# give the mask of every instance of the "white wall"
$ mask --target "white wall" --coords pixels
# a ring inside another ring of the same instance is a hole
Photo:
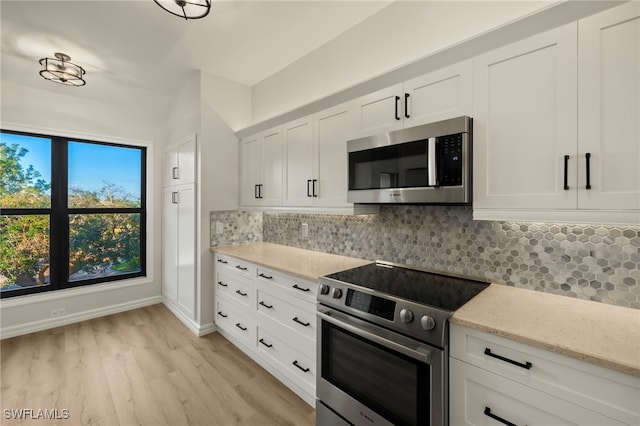
[[[252,89],[252,124],[259,122],[294,109],[395,69],[543,8],[554,2],[548,1],[396,1],[360,24],[295,62],[283,70],[255,85]]]
[[[215,114],[226,123],[226,125],[235,131],[246,127],[251,124],[251,101],[252,95],[250,87],[225,79],[203,71],[201,74],[201,93],[203,99]]]
[[[132,102],[125,105],[116,105],[78,98],[70,95],[19,86],[11,83],[3,82],[1,103],[2,117],[1,128],[65,136],[82,137],[89,139],[143,145],[147,146],[149,179],[147,188],[148,212],[147,277],[31,295],[4,299],[0,303],[0,333],[3,338],[56,326],[160,302],[159,240],[160,230],[160,199],[156,196],[158,179],[162,136],[162,118],[158,113],[158,108],[145,108]],[[51,309],[65,308],[66,315],[51,319]],[[72,90],[83,90],[75,88],[68,88]]]

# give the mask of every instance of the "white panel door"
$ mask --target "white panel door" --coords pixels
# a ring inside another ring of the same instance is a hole
[[[577,198],[575,188],[577,181],[577,131],[576,84],[577,50],[576,22],[484,54],[474,59],[474,208],[509,209],[577,209]],[[575,190],[564,190],[564,155],[570,155],[567,164],[567,186]]]
[[[404,97],[408,95],[405,114],[404,127],[408,127],[465,115],[471,115],[472,111],[472,60],[468,60],[404,82]]]
[[[261,143],[262,147],[262,185],[258,191],[261,197],[261,204],[267,206],[277,206],[282,205],[283,193],[283,154],[282,131],[280,126],[279,128],[268,131],[263,134]]]
[[[632,2],[579,21],[578,57],[579,61],[578,75],[579,81],[579,189],[578,200],[580,209],[640,209],[640,2]],[[590,154],[590,181],[591,189],[587,189],[586,154]]]
[[[177,168],[178,164],[177,150],[174,149],[163,152],[162,157],[162,187],[165,187],[177,184],[178,174]]]
[[[183,143],[179,145],[177,149],[178,171],[179,178],[177,183],[179,184],[192,183],[196,181],[196,135],[192,135]]]
[[[164,296],[174,302],[176,302],[178,297],[178,274],[177,270],[178,266],[178,207],[175,202],[177,198],[176,191],[172,188],[162,190],[162,292]]]
[[[190,184],[183,187],[177,191],[178,218],[177,225],[177,248],[178,266],[177,270],[178,290],[178,303],[183,310],[191,319],[195,319],[196,269],[196,254],[195,245],[196,241],[195,184]]]
[[[348,206],[346,199],[348,184],[348,174],[346,142],[349,136],[349,130],[353,112],[353,102],[348,102],[315,114],[315,138],[317,158],[315,175],[316,179],[314,205],[328,207],[341,207]]]
[[[359,98],[354,101],[355,119],[355,127],[352,139],[362,137],[369,136],[394,130],[399,129],[403,127],[404,108],[403,84],[401,83],[391,87],[372,93]]]
[[[283,125],[283,132],[286,162],[285,173],[284,202],[284,206],[308,206],[312,204],[313,198],[312,190],[314,177],[313,174],[314,152],[313,135],[313,127],[312,116],[303,118]]]
[[[262,181],[262,177],[261,172],[262,168],[261,159],[261,139],[259,135],[255,135],[242,139],[241,144],[241,167],[240,201],[243,206],[255,206],[260,204],[260,200],[258,197],[258,186]]]

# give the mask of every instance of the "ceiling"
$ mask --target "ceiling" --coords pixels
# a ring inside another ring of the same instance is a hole
[[[192,70],[201,70],[248,86],[252,86],[326,43],[388,5],[392,1],[307,1],[303,0],[267,1],[214,0],[210,14],[203,19],[186,21],[164,11],[151,0],[74,0],[60,1],[0,0],[2,81],[47,90],[101,100],[120,101],[144,98],[151,102],[167,98],[183,85],[185,74]],[[85,68],[87,85],[79,89],[47,82],[39,76],[39,58],[54,56],[54,52],[62,52],[71,56],[71,61]]]

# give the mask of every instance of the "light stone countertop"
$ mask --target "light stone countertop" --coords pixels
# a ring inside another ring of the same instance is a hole
[[[212,247],[210,251],[231,256],[305,279],[313,281],[317,281],[319,277],[344,270],[372,263],[372,261],[364,260],[338,255],[325,253],[275,244],[261,242],[240,245]]]
[[[492,284],[453,314],[452,322],[492,334],[500,336],[632,375],[640,377],[640,310],[584,300],[496,284]]]
[[[640,377],[640,310],[622,307],[497,284],[492,284],[473,299],[456,311],[451,319],[452,322],[578,359],[597,365]],[[232,256],[276,270],[315,282],[320,276],[371,263],[371,261],[324,253],[269,243],[252,243],[243,245],[212,247],[211,251]]]

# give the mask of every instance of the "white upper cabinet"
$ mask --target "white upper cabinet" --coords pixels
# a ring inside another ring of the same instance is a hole
[[[640,30],[640,3],[630,2],[590,17],[487,53],[474,59],[474,219],[544,221],[640,225]]]
[[[280,126],[261,133],[244,138],[241,142],[241,204],[248,207],[255,206],[278,206],[282,204],[283,184],[283,139],[282,130]]]
[[[577,126],[576,99],[577,95],[576,82],[576,23],[564,26],[490,52],[474,59],[474,138],[474,209],[490,208],[497,209],[576,209],[575,191],[564,191],[564,155],[570,155],[567,169],[569,187],[577,185],[576,154]]]
[[[468,60],[372,93],[356,99],[354,107],[356,115],[354,122],[355,127],[353,138],[363,137],[426,123],[463,115],[470,115],[472,107],[472,61]]]
[[[252,135],[241,140],[241,145],[240,152],[241,158],[240,201],[242,206],[255,206],[260,205],[260,199],[258,195],[259,186],[262,180],[261,173],[262,169],[261,156],[261,139],[260,135]]]
[[[194,183],[196,179],[196,136],[192,135],[173,149],[168,150],[163,153],[162,164],[162,186],[164,187],[189,183]]]
[[[283,132],[285,152],[285,168],[284,205],[291,206],[307,206],[312,204],[313,198],[313,187],[316,183],[314,179],[314,162],[313,123],[311,115],[304,118],[288,123],[283,126]]]
[[[578,124],[579,156],[580,160],[578,186],[578,203],[580,209],[640,209],[640,11],[640,2],[632,2],[579,21],[578,26]],[[589,175],[591,181],[587,182],[586,154],[590,154]],[[592,189],[586,189],[589,183]]]

